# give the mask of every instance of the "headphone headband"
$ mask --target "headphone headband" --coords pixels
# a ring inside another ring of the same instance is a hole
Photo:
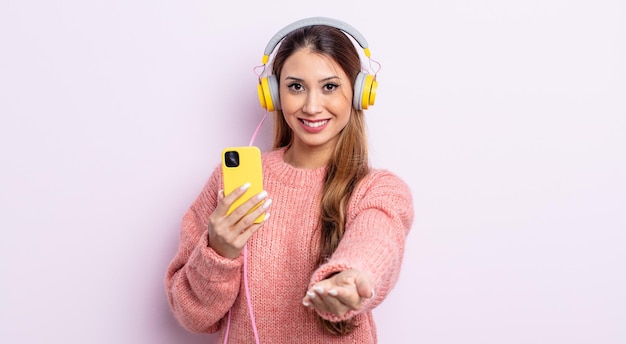
[[[324,25],[333,27],[341,30],[355,39],[358,44],[363,48],[366,56],[370,58],[370,53],[368,44],[365,38],[360,32],[350,25],[342,21],[336,19],[324,17],[311,17],[309,18],[301,19],[285,27],[275,34],[268,43],[265,49],[262,63],[265,64],[269,61],[269,56],[281,40],[289,33],[300,28],[313,25]]]
[[[265,49],[262,63],[264,67],[269,60],[270,55],[279,43],[282,40],[292,31],[305,27],[315,25],[321,25],[333,27],[352,37],[363,49],[366,57],[370,58],[370,51],[366,40],[363,35],[354,28],[348,24],[339,20],[325,17],[311,17],[299,20],[288,25],[274,35],[267,45]],[[373,105],[376,96],[377,84],[375,77],[364,72],[359,72],[354,81],[353,104],[353,108],[357,110],[367,109],[369,105]],[[259,83],[257,87],[258,95],[261,106],[269,111],[273,111],[280,110],[280,100],[279,83],[275,75],[270,74],[265,77],[259,77]]]

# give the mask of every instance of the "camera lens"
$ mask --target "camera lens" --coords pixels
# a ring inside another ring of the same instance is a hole
[[[239,155],[237,151],[227,151],[225,154],[225,165],[228,167],[235,167],[239,166]]]

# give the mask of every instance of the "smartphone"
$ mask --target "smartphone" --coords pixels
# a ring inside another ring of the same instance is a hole
[[[231,147],[225,148],[222,152],[222,165],[224,194],[227,195],[236,189],[247,183],[251,184],[244,194],[233,203],[227,212],[229,214],[240,205],[263,190],[263,177],[262,170],[261,153],[259,148],[255,146],[243,146],[241,147]],[[253,222],[261,223],[264,217],[263,213]],[[257,204],[250,212],[257,208],[261,204]]]

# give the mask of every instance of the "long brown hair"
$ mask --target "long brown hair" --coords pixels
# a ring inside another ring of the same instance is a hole
[[[349,121],[340,134],[338,142],[328,164],[321,201],[321,247],[318,260],[318,265],[322,264],[333,254],[344,234],[348,202],[356,185],[369,171],[369,166],[367,150],[366,129],[362,111],[353,108]],[[334,60],[352,80],[352,86],[354,90],[354,82],[361,69],[361,61],[358,53],[354,45],[347,35],[338,29],[322,25],[303,27],[288,34],[282,42],[274,58],[272,66],[273,73],[280,82],[280,74],[285,61],[296,51],[305,48],[313,52],[328,56]],[[292,143],[293,134],[283,116],[282,111],[278,110],[275,117],[275,127],[274,148],[288,147]],[[352,321],[331,322],[319,317],[323,328],[331,334],[344,335],[351,333],[356,328]]]

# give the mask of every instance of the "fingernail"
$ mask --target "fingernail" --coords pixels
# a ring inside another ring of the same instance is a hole
[[[321,294],[325,291],[324,290],[322,287],[318,286],[317,286],[313,288],[317,293]]]
[[[250,182],[246,183],[240,187],[240,190],[246,190],[252,185],[249,183]]]
[[[271,205],[272,201],[273,200],[269,199],[265,201],[262,206],[263,208],[267,208]]]
[[[308,290],[306,294],[309,298],[314,299],[316,296],[317,295],[313,292],[309,291]]]
[[[267,193],[264,189],[263,191],[258,194],[257,195],[256,197],[259,201],[260,200],[266,197],[267,195]]]
[[[332,289],[328,291],[328,294],[332,296],[337,296],[338,294],[338,292],[336,290]]]
[[[270,213],[265,213],[263,220],[263,222],[267,221],[269,219],[270,215]]]
[[[375,292],[373,288],[372,290],[371,297],[369,298],[374,298],[375,296]]]
[[[311,306],[310,305],[308,302],[304,301],[303,300],[302,304],[307,307]]]

